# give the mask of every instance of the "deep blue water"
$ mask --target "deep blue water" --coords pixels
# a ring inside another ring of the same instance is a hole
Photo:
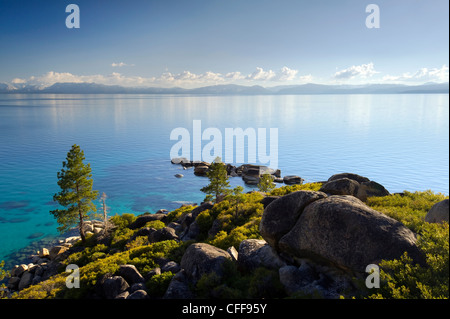
[[[86,161],[91,164],[95,189],[107,194],[111,214],[153,212],[162,208],[175,209],[185,202],[201,202],[205,195],[198,190],[208,183],[206,179],[194,176],[192,170],[183,171],[179,165],[171,165],[169,151],[176,141],[170,140],[170,132],[177,127],[183,127],[192,132],[194,120],[201,120],[202,128],[215,127],[224,134],[225,128],[267,128],[278,128],[278,165],[283,175],[298,174],[308,182],[324,180],[336,173],[345,172],[358,173],[382,184],[391,192],[427,190],[449,194],[449,94],[412,95],[315,95],[293,96],[197,96],[167,95],[0,95],[0,260],[5,259],[9,253],[47,235],[57,234],[55,221],[49,211],[53,209],[52,196],[58,189],[56,175],[72,144],[78,144],[84,150]],[[242,181],[237,177],[232,179],[232,185],[243,185]],[[178,179],[173,176],[177,173],[183,173],[185,178]]]

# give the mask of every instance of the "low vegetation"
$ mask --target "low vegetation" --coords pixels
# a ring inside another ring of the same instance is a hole
[[[135,236],[139,229],[132,230],[127,227],[137,218],[131,214],[111,216],[110,221],[113,226],[108,242],[97,243],[94,236],[86,238],[86,243],[77,243],[82,249],[69,255],[61,264],[61,273],[47,280],[16,293],[13,297],[26,299],[37,298],[88,298],[93,292],[100,277],[108,273],[115,273],[121,264],[130,264],[135,266],[141,274],[145,275],[156,267],[161,267],[161,261],[169,259],[179,263],[186,249],[192,242],[169,240],[149,244],[146,236]],[[362,295],[368,298],[448,298],[449,270],[449,227],[447,223],[439,224],[424,223],[424,216],[433,205],[447,197],[430,191],[410,193],[406,191],[402,194],[368,198],[367,205],[403,223],[417,234],[419,246],[426,256],[426,266],[413,265],[407,254],[397,260],[384,261],[380,264],[381,272],[381,289],[367,291]],[[229,194],[210,209],[205,210],[198,215],[196,219],[200,232],[197,240],[224,249],[234,246],[237,250],[242,240],[251,238],[262,239],[259,230],[259,224],[264,210],[261,201],[264,195],[258,192],[243,194],[239,190]],[[204,275],[195,286],[195,293],[202,298],[283,298],[288,297],[280,283],[277,271],[259,268],[251,273],[244,273],[238,270],[235,263],[227,262],[225,266],[225,276],[219,277],[214,274]],[[164,272],[150,278],[146,283],[149,295],[153,298],[162,298],[174,274],[170,272]],[[66,289],[64,267],[72,262],[80,267],[80,289]],[[319,190],[321,183],[313,183],[304,185],[284,186],[270,191],[267,195],[280,196],[299,190]],[[178,220],[192,210],[195,206],[184,206],[167,214],[166,224]],[[160,221],[154,221],[144,226],[160,229],[166,225]]]

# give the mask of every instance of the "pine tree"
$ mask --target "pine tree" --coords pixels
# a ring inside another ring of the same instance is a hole
[[[220,199],[229,193],[229,184],[227,172],[225,164],[221,162],[221,160],[218,156],[211,165],[207,173],[207,177],[209,178],[210,183],[206,186],[201,189],[201,191],[208,194],[204,200],[209,200],[214,199],[215,204],[220,201]]]
[[[231,194],[229,197],[231,201],[234,205],[235,209],[234,217],[237,218],[239,215],[239,206],[245,199],[245,197],[243,193],[244,189],[242,186],[236,186],[236,187],[232,189]]]
[[[58,230],[62,233],[68,230],[78,223],[79,231],[83,243],[86,238],[84,230],[84,220],[90,212],[95,212],[96,208],[92,201],[96,199],[99,192],[92,189],[93,183],[90,164],[84,164],[82,160],[85,160],[84,153],[76,143],[68,153],[65,161],[63,161],[63,168],[57,174],[58,180],[58,184],[61,189],[61,191],[53,196],[53,199],[66,209],[57,209],[50,212],[56,218],[59,225]]]
[[[275,187],[272,176],[269,174],[262,174],[264,175],[260,176],[260,180],[257,186],[258,186],[258,189],[262,192],[267,192],[265,193],[272,191]]]

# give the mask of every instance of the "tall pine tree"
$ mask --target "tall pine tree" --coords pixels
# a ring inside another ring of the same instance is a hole
[[[66,209],[57,209],[50,212],[56,218],[59,225],[58,229],[61,233],[68,230],[72,227],[78,224],[80,235],[83,242],[85,242],[86,236],[84,230],[84,221],[88,216],[90,212],[95,212],[96,208],[92,201],[96,199],[99,192],[92,189],[93,183],[90,164],[84,164],[82,160],[85,160],[84,153],[76,143],[68,153],[66,159],[63,163],[63,167],[57,175],[58,179],[58,184],[61,189],[61,191],[53,196],[53,199]]]
[[[214,199],[215,203],[219,202],[224,196],[230,193],[228,177],[226,167],[224,163],[222,163],[220,157],[217,157],[211,165],[207,173],[207,177],[209,178],[210,184],[202,188],[201,191],[208,194],[204,200],[209,200]]]

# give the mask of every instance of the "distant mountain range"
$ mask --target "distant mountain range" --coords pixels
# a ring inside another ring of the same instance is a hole
[[[56,83],[47,87],[41,87],[34,85],[13,85],[5,83],[0,83],[0,93],[36,93],[59,94],[202,94],[225,95],[283,95],[316,94],[403,94],[426,93],[449,93],[449,83],[427,83],[420,85],[384,84],[348,85],[326,85],[309,83],[301,85],[280,86],[274,87],[250,86],[234,85],[235,84],[207,86],[193,89],[185,89],[177,87],[171,88],[149,87],[126,87],[115,85],[107,85],[92,83]]]

